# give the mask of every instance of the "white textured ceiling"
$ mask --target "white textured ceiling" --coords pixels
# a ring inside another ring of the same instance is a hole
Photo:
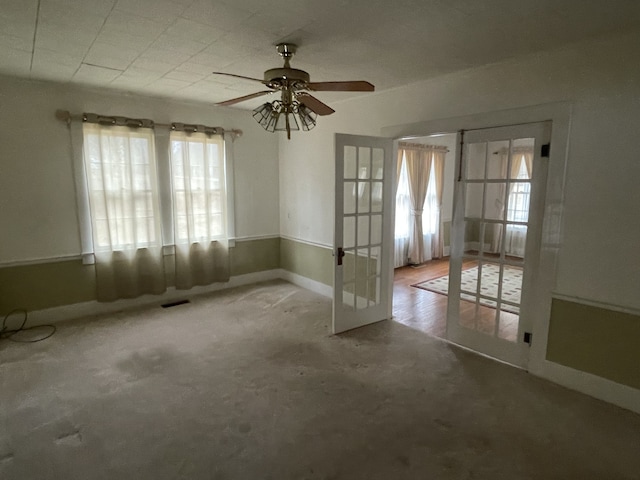
[[[286,40],[299,44],[299,50],[291,65],[308,71],[313,81],[346,80],[367,80],[382,90],[432,77],[570,43],[640,26],[640,0],[250,0],[0,0],[0,74],[95,86],[196,101],[217,102],[264,89],[260,84],[210,74],[214,70],[261,78],[264,70],[282,65],[273,45]],[[317,93],[318,98],[327,102],[350,97],[354,93]],[[261,100],[238,104],[236,108],[250,108]]]

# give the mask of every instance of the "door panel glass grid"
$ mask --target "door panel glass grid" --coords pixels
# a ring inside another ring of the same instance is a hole
[[[344,172],[345,178],[353,181],[344,181],[343,215],[343,247],[345,251],[342,274],[343,280],[343,306],[354,309],[363,309],[380,303],[381,265],[382,221],[383,182],[384,178],[384,149],[375,148],[344,146]]]
[[[533,146],[522,146],[532,139],[480,142],[467,145],[466,163],[463,170],[464,214],[465,222],[463,260],[464,264],[461,276],[461,299],[459,311],[459,323],[463,327],[512,342],[517,341],[522,282],[522,275],[530,198]]]

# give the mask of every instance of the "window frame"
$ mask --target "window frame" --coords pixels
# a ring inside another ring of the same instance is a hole
[[[84,143],[83,126],[85,122],[79,121],[74,121],[69,124],[70,132],[71,148],[73,155],[73,172],[74,176],[82,263],[86,265],[95,264],[95,248],[92,231],[93,227],[90,206],[90,195],[86,173],[83,148]],[[175,244],[173,230],[173,213],[169,147],[169,129],[161,128],[156,125],[153,129],[153,142],[155,170],[157,186],[156,202],[160,213],[159,218],[159,226],[160,244],[163,248],[163,255],[173,255],[175,251]],[[223,151],[226,215],[226,239],[229,247],[235,246],[235,177],[233,143],[236,135],[233,131],[223,133]]]

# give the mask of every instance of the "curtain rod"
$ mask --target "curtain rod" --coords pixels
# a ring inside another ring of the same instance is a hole
[[[424,144],[420,144],[404,142],[399,142],[398,145],[399,148],[421,149],[426,150],[440,151],[445,152],[449,152],[448,148],[444,146],[432,145]]]
[[[72,114],[66,110],[57,110],[55,113],[56,118],[69,124],[73,121],[78,121],[94,123],[107,123],[126,126],[150,128],[159,127],[165,127],[171,130],[182,131],[201,132],[211,134],[219,134],[230,133],[234,139],[239,137],[243,134],[242,130],[236,129],[227,130],[221,127],[210,127],[198,124],[188,124],[179,122],[175,122],[170,124],[156,123],[149,119],[136,119],[119,116],[91,114],[92,113]]]

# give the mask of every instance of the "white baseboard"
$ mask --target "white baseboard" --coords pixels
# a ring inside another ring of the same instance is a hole
[[[284,279],[283,272],[280,268],[266,271],[252,273],[231,277],[229,281],[205,286],[197,286],[187,290],[178,290],[174,287],[170,287],[162,295],[145,295],[132,299],[123,299],[110,302],[104,302],[92,301],[56,307],[34,311],[28,313],[28,326],[48,324],[56,324],[68,320],[89,316],[115,312],[135,307],[150,305],[159,305],[169,302],[189,298],[196,295],[276,279]]]
[[[297,274],[282,269],[282,275],[280,278],[296,285],[324,296],[331,298],[333,297],[333,287]]]
[[[565,387],[596,398],[640,414],[640,390],[588,373],[545,360],[536,365],[530,365],[530,373]]]

